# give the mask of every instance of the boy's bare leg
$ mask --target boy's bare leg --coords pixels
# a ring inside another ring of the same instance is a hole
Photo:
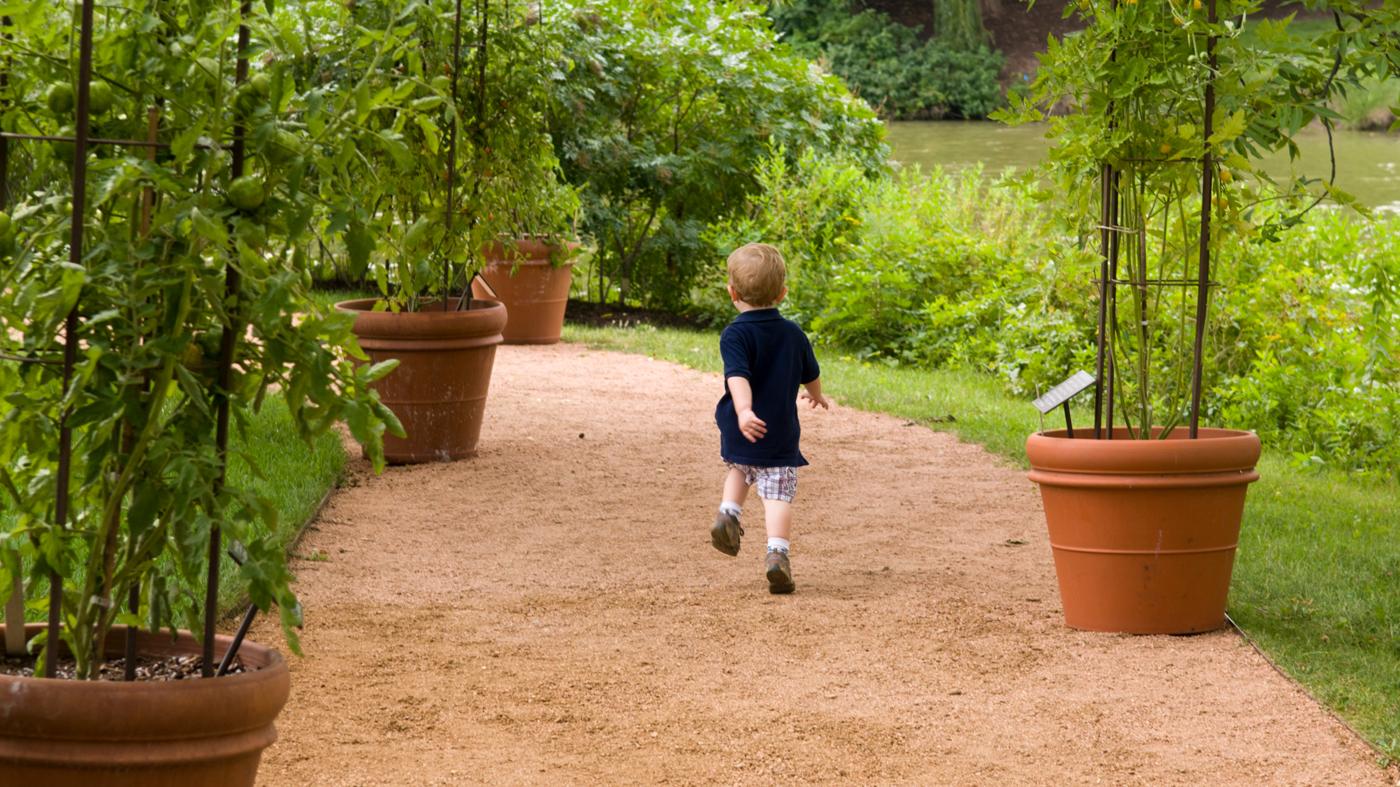
[[[746,499],[749,487],[745,480],[745,473],[736,468],[730,468],[727,472],[724,483],[722,502],[731,502],[742,506]]]
[[[764,499],[766,535],[770,538],[779,538],[790,541],[790,536],[792,517],[792,504],[785,501]]]

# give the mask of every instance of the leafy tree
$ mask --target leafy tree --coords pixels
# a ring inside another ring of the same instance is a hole
[[[900,24],[881,11],[860,7],[852,0],[799,0],[775,5],[769,12],[782,35],[802,54],[825,63],[883,115],[891,118],[984,117],[1003,104],[998,76],[1005,60],[1002,55],[986,45],[976,1],[939,2],[935,35],[928,41],[920,40],[921,29]]]
[[[736,210],[755,187],[756,167],[771,145],[791,150],[847,151],[871,172],[884,168],[883,127],[865,104],[851,97],[839,82],[776,41],[766,18],[749,2],[688,3],[676,0],[625,3],[614,0],[577,0],[570,4],[550,4],[543,22],[552,34],[569,42],[565,58],[554,73],[548,123],[567,181],[581,189],[583,229],[596,239],[598,249],[592,270],[598,299],[616,298],[672,308],[685,307],[698,272],[714,263],[715,252],[700,236],[706,225]]]
[[[979,0],[934,0],[934,37],[949,48],[956,51],[971,51],[985,46],[987,37],[983,24]]]

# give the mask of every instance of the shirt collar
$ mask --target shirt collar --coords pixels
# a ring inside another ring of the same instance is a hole
[[[746,312],[742,312],[734,318],[734,322],[751,322],[766,321],[780,319],[781,315],[776,307],[754,309]]]

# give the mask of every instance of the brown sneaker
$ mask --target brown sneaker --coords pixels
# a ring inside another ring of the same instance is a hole
[[[723,512],[719,512],[711,529],[712,543],[716,549],[730,556],[736,556],[739,552],[741,536],[744,532],[737,517]]]
[[[786,551],[771,548],[767,553],[765,564],[770,593],[775,594],[783,594],[792,593],[795,589],[790,566],[789,556]]]

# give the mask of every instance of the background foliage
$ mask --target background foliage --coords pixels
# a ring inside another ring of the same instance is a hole
[[[589,272],[589,293],[597,300],[630,301],[676,309],[686,306],[695,277],[718,253],[701,235],[706,225],[734,213],[757,186],[756,169],[771,144],[790,150],[845,151],[867,172],[884,168],[883,127],[865,104],[851,97],[843,85],[776,40],[768,21],[752,3],[735,1],[703,3],[674,0],[622,3],[605,0],[549,3],[543,23],[550,34],[568,42],[555,72],[547,121],[567,182],[579,190],[583,206],[580,230],[594,239],[597,251]]]
[[[801,54],[826,65],[883,116],[891,119],[982,118],[1003,104],[998,78],[1005,57],[987,45],[976,2],[937,2],[939,29],[927,40],[921,39],[920,30],[897,22],[878,9],[860,8],[856,0],[798,0],[774,5],[769,12],[782,36]]]

